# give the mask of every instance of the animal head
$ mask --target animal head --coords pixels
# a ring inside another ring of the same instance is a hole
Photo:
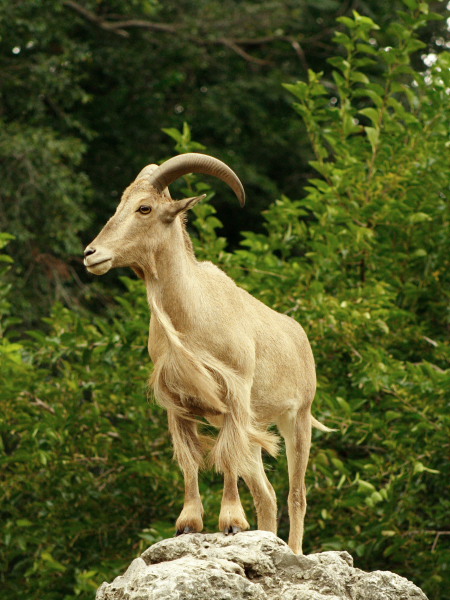
[[[130,266],[140,273],[145,269],[145,257],[154,257],[159,247],[170,239],[171,228],[181,226],[182,216],[206,195],[173,201],[167,187],[176,180],[187,173],[200,173],[212,175],[224,181],[233,189],[243,207],[245,200],[245,195],[243,187],[236,174],[224,163],[210,156],[194,153],[190,153],[174,157],[165,162],[161,166],[149,165],[140,172],[135,180],[125,191],[115,213],[109,220],[98,235],[84,251],[84,263],[88,271],[97,275],[104,274],[114,267]]]

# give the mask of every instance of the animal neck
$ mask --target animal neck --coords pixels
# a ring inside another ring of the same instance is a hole
[[[171,228],[171,234],[163,245],[156,250],[148,259],[148,265],[144,273],[148,299],[151,310],[155,313],[160,309],[168,316],[177,330],[183,330],[189,322],[189,316],[192,315],[198,290],[196,283],[196,276],[197,262],[190,243],[186,239],[187,234],[181,222],[175,222]]]

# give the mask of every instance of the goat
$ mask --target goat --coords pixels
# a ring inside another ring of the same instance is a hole
[[[206,196],[172,200],[167,187],[186,173],[201,173],[215,176],[231,186],[243,207],[245,200],[244,189],[236,174],[223,162],[204,154],[190,153],[171,158],[160,166],[148,164],[125,191],[115,213],[84,253],[84,263],[90,273],[102,275],[114,267],[130,266],[145,283],[151,313],[148,348],[154,367],[150,382],[157,400],[166,409],[175,456],[184,474],[185,488],[184,506],[176,523],[177,534],[198,532],[203,529],[203,509],[198,486],[198,473],[209,450],[210,462],[225,476],[218,529],[230,535],[249,528],[238,493],[238,478],[242,477],[250,489],[257,512],[258,529],[277,532],[277,505],[275,492],[265,473],[261,453],[262,448],[276,455],[278,437],[266,429],[274,423],[285,440],[288,463],[289,487],[288,505],[290,522],[289,545],[295,553],[301,553],[306,502],[305,472],[309,455],[312,426],[324,431],[331,431],[311,416],[311,405],[315,394],[316,380],[313,354],[304,330],[294,319],[273,310],[236,285],[225,273],[211,262],[197,262],[185,224],[186,212]],[[216,438],[207,443],[198,428],[201,417],[220,430]]]

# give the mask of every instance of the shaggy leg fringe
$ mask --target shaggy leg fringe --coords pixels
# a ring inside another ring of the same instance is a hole
[[[233,472],[240,476],[244,476],[253,473],[258,467],[258,463],[253,450],[255,445],[261,446],[272,455],[276,456],[278,449],[278,436],[272,433],[258,430],[251,424],[244,424],[238,421],[232,413],[224,417],[224,424],[210,453],[209,462],[210,466],[214,465],[217,471],[222,472]]]

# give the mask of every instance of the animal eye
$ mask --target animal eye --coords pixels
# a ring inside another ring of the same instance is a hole
[[[152,211],[152,207],[147,205],[143,205],[139,207],[138,212],[140,212],[142,214],[148,214]]]

